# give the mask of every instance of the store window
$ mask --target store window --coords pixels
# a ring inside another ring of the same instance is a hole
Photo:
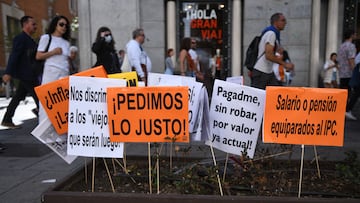
[[[348,1],[344,1],[344,17],[343,21],[344,27],[343,25],[344,31],[348,29],[352,29],[356,32],[359,33],[360,31],[360,0],[346,0]]]
[[[22,31],[21,30],[20,20],[10,16],[7,16],[6,23],[7,21],[7,27],[6,44],[6,48],[9,49],[12,47],[11,42],[12,44],[12,39],[18,34]]]
[[[230,38],[229,29],[229,8],[227,1],[194,1],[190,2],[186,1],[181,1],[178,5],[178,39],[178,43],[180,43],[181,39],[185,37],[191,37],[197,41],[197,46],[196,51],[199,57],[202,70],[205,71],[210,70],[213,65],[216,65],[216,55],[217,53],[221,56],[222,75],[223,77],[227,76],[230,72],[228,69],[230,52],[229,54],[229,43]]]

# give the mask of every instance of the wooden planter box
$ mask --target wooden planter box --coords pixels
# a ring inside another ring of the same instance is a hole
[[[93,193],[71,192],[53,191],[49,191],[44,193],[43,198],[43,203],[77,203],[81,202],[92,203],[117,203],[121,202],[128,203],[169,203],[167,202],[176,203],[231,203],[235,202],[242,203],[240,202],[249,203],[296,203],[300,202],[311,203],[319,203],[323,202],[330,203],[337,202],[348,203],[352,203],[359,202],[359,200],[353,199],[343,199],[309,198],[300,198],[300,199],[292,197],[260,197],[238,196],[227,196],[219,197],[221,196],[199,195],[158,195],[154,194],[150,195],[144,194],[110,193]]]
[[[258,196],[229,196],[207,195],[190,195],[168,194],[150,194],[128,193],[95,192],[83,192],[61,191],[65,186],[76,182],[83,174],[84,168],[82,168],[60,181],[50,189],[43,193],[42,198],[42,203],[77,203],[81,202],[92,203],[117,203],[121,202],[128,203],[163,203],[167,202],[176,203],[226,203],[234,202],[255,203],[285,203],[296,202],[317,203],[322,202],[326,203],[339,202],[346,203],[359,202],[359,199],[339,198],[314,198],[304,197],[300,198],[294,197],[280,197]]]

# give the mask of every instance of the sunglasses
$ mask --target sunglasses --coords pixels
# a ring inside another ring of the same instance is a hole
[[[113,35],[111,33],[109,34],[104,35],[105,37]]]
[[[60,22],[58,25],[61,27],[63,27],[67,25],[66,23]]]

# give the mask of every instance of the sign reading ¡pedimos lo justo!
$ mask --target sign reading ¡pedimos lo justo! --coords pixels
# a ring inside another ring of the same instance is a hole
[[[36,94],[53,126],[54,126],[56,132],[60,135],[66,133],[68,130],[68,118],[69,96],[69,77],[66,77],[37,87],[35,89]],[[97,67],[80,72],[74,75],[78,76],[82,76],[101,77],[106,78],[107,74],[103,66],[99,66]]]
[[[110,138],[111,142],[189,142],[188,111],[188,87],[112,87],[107,89],[108,120],[110,133]]]
[[[338,146],[343,146],[344,134],[344,128],[345,112],[347,97],[347,91],[338,89],[322,88],[285,87],[266,87],[266,100],[263,127],[263,139],[264,143],[296,144],[307,145]]]

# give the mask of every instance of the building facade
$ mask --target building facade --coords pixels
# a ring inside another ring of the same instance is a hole
[[[20,20],[22,16],[27,15],[34,17],[37,23],[37,31],[34,35],[35,40],[38,40],[42,34],[44,34],[48,25],[49,21],[57,14],[66,16],[71,22],[73,18],[77,16],[77,0],[0,0],[0,67],[0,71],[3,71],[6,67],[7,62],[9,54],[11,50],[11,45],[13,37],[20,33],[21,29]],[[76,43],[76,32],[72,40]]]
[[[2,24],[0,29],[0,70],[5,67],[8,54],[6,37],[13,29],[11,25],[12,19],[18,20],[24,14],[33,15],[40,25],[37,35],[42,34],[51,15],[58,13],[63,14],[71,19],[77,15],[79,20],[78,41],[80,56],[80,69],[86,69],[92,67],[97,57],[91,51],[91,45],[95,40],[97,29],[102,26],[106,26],[111,29],[116,43],[116,50],[125,49],[126,44],[131,38],[131,34],[134,29],[140,27],[145,30],[146,38],[144,46],[153,63],[153,72],[164,72],[165,53],[168,48],[173,48],[176,53],[174,59],[176,65],[180,41],[183,37],[194,37],[198,43],[197,53],[200,57],[202,67],[205,71],[210,68],[212,56],[219,50],[221,54],[224,75],[229,76],[245,75],[245,84],[249,83],[246,69],[243,65],[245,52],[252,38],[270,24],[269,19],[274,12],[283,12],[287,19],[287,26],[281,34],[281,44],[289,51],[290,57],[295,65],[296,75],[293,81],[293,86],[319,86],[319,71],[331,52],[336,52],[342,40],[342,34],[345,29],[352,28],[356,31],[360,29],[359,0],[304,0],[300,1],[290,0],[136,0],[69,0],[65,1],[51,0],[28,1],[24,0],[0,0],[1,6],[0,20]],[[72,8],[77,6],[77,10]]]

